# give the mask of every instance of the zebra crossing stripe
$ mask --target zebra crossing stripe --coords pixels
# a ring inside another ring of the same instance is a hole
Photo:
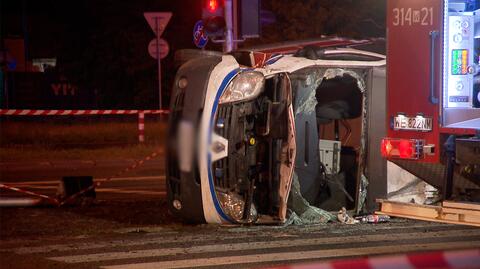
[[[437,243],[421,244],[423,243],[402,245],[366,247],[356,248],[338,248],[322,250],[304,251],[286,252],[229,256],[206,258],[176,260],[172,260],[156,262],[136,263],[128,264],[102,266],[101,268],[108,269],[145,269],[168,268],[184,268],[204,266],[223,266],[237,264],[249,264],[267,262],[295,261],[312,259],[333,258],[361,256],[370,255],[389,254],[405,252],[432,250],[457,249],[471,248],[480,246],[480,241],[472,241],[468,242],[461,242]]]
[[[114,240],[106,242],[91,243],[63,244],[58,244],[45,246],[33,247],[21,247],[12,250],[17,254],[35,254],[46,253],[56,251],[61,252],[85,250],[98,249],[111,247],[116,245],[120,245],[123,247],[129,247],[140,246],[158,243],[162,244],[177,243],[188,242],[205,241],[213,236],[189,236],[177,237],[179,236],[178,232],[162,232],[162,236],[160,237],[151,238],[132,241],[118,240]],[[240,237],[238,236],[232,236],[228,237],[221,237],[227,239],[235,239]],[[173,238],[170,236],[174,236]]]
[[[142,250],[100,253],[66,256],[50,257],[47,259],[69,263],[83,263],[137,258],[154,257],[158,257],[183,254],[191,254],[230,251],[255,250],[258,249],[274,249],[298,246],[310,246],[349,243],[377,242],[390,242],[400,240],[418,239],[450,237],[453,233],[450,231],[443,231],[439,232],[427,233],[419,232],[415,233],[395,234],[386,236],[385,234],[376,234],[365,236],[348,236],[324,238],[308,238],[272,241],[263,241],[236,243],[228,243],[209,245],[192,246],[184,248],[180,247],[168,248],[157,248]],[[480,229],[476,230],[463,230],[455,232],[455,237],[480,236]]]
[[[54,251],[61,252],[95,249],[106,248],[118,244],[131,247],[157,243],[165,244],[174,243],[192,242],[203,241],[210,239],[226,240],[233,239],[241,239],[248,238],[248,235],[238,234],[233,234],[232,236],[218,235],[211,236],[203,235],[195,235],[178,237],[178,232],[163,232],[161,237],[151,237],[147,239],[143,238],[129,241],[121,240],[115,240],[106,242],[84,243],[58,244],[42,246],[37,246],[23,247],[7,250],[12,251],[18,254],[32,254],[45,253]],[[376,227],[376,231],[391,231],[391,233],[402,233],[402,231],[407,229],[426,228],[434,229],[435,228],[448,228],[449,231],[453,233],[459,230],[465,230],[465,227],[454,225],[449,225],[433,223],[432,225],[429,224],[413,225],[397,227],[385,226],[380,226]],[[321,232],[324,227],[313,226],[309,227],[302,227],[302,231],[308,231],[313,235],[317,232]],[[342,229],[343,233],[348,233],[354,231],[358,231],[359,227],[348,227],[348,229]],[[276,235],[279,229],[274,227],[271,231],[275,232]],[[296,237],[295,233],[287,236]],[[334,233],[332,237],[341,235]],[[250,229],[255,230],[255,226]],[[172,233],[175,237],[171,237]]]

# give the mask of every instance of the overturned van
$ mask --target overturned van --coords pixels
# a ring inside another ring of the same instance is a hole
[[[338,210],[342,205],[358,211],[365,207],[368,181],[382,181],[385,170],[385,163],[377,150],[369,151],[370,143],[374,150],[385,132],[385,57],[381,54],[350,48],[323,48],[307,47],[292,55],[261,55],[257,52],[245,51],[219,57],[204,57],[189,61],[179,68],[171,98],[167,155],[167,187],[168,199],[172,212],[188,222],[227,223],[284,223],[288,216],[288,201],[293,179],[298,178],[301,194],[310,204],[329,210]]]

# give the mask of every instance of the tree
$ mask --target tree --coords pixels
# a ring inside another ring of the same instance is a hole
[[[340,1],[332,0],[263,0],[263,8],[273,12],[276,17],[276,23],[262,27],[262,37],[257,40],[249,40],[247,45],[258,43],[268,43],[289,40],[295,40],[311,38],[317,38],[323,35],[333,35],[346,37],[361,38],[372,36],[384,36],[385,26],[385,0],[344,0]]]

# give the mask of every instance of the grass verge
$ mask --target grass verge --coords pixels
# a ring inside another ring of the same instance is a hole
[[[134,145],[111,147],[104,147],[95,149],[85,148],[56,149],[37,147],[24,147],[20,146],[12,147],[0,147],[0,162],[19,162],[40,161],[63,160],[103,160],[126,159],[142,159],[162,147],[161,145],[151,144],[149,145]]]
[[[9,121],[0,123],[0,146],[5,147],[9,146],[22,145],[37,146],[53,148],[70,147],[86,147],[90,144],[96,147],[106,146],[110,146],[114,144],[130,144],[138,142],[138,127],[136,122],[78,122],[65,123],[47,122],[14,122]],[[147,143],[156,143],[163,142],[167,128],[166,123],[151,121],[145,123],[145,138]]]
[[[58,122],[52,121],[40,122],[2,121],[0,127],[0,162],[33,161],[66,160],[97,160],[120,159],[140,159],[163,147],[167,128],[166,122],[157,121],[146,121],[145,126],[145,143],[139,145],[138,138],[138,129],[136,121],[124,122],[110,122],[106,121],[96,122]]]

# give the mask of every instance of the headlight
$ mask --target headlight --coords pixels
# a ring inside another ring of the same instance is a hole
[[[239,101],[245,101],[253,99],[257,97],[261,92],[263,88],[265,83],[265,79],[262,73],[255,71],[246,71],[237,75],[233,80],[227,87],[220,98],[219,101],[220,104],[225,103],[229,103]]]

